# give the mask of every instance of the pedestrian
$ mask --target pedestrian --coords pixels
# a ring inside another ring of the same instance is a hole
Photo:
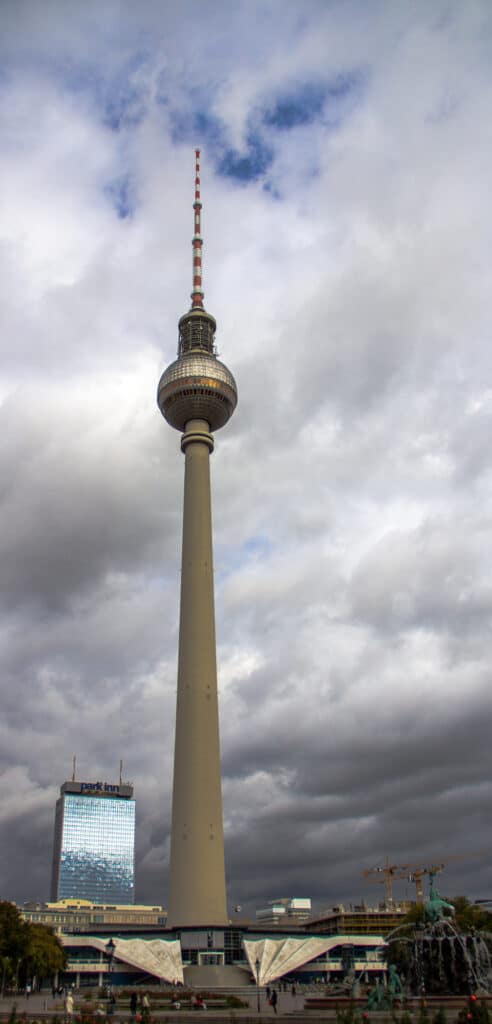
[[[72,1019],[74,1004],[72,992],[69,989],[65,997],[64,1004],[65,1016],[70,1022]]]
[[[277,993],[275,989],[273,989],[270,999],[270,1004],[272,1007],[275,1014],[277,1014]]]
[[[296,987],[294,983],[292,986],[291,993],[294,998],[296,995]]]
[[[29,999],[31,992],[31,985],[28,983],[27,982],[25,989],[25,995],[27,1000]]]
[[[267,1000],[270,1001],[271,990],[269,985],[266,988],[266,992]]]
[[[130,997],[130,1011],[131,1019],[135,1021],[137,1010],[137,1004],[138,1006],[137,997],[137,993],[133,990]]]
[[[145,1024],[149,1021],[150,1013],[150,1004],[148,994],[145,992],[142,997],[141,1003],[142,1015],[142,1020]]]
[[[116,1001],[114,993],[111,991],[109,995],[107,1009],[107,1016],[112,1018],[114,1011]]]

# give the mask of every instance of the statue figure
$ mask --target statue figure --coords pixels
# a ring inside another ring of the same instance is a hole
[[[455,911],[454,906],[443,899],[437,890],[434,885],[434,873],[430,873],[430,886],[429,899],[424,906],[424,917],[427,922],[434,924],[447,917],[454,915]]]
[[[377,979],[369,995],[367,1005],[368,1010],[380,1011],[393,1009],[395,1002],[402,1000],[403,996],[403,986],[394,964],[390,964],[388,972],[387,987]]]
[[[385,1009],[385,991],[384,986],[380,983],[379,979],[376,979],[375,983],[369,994],[367,1005],[367,1010],[380,1010]]]
[[[403,995],[403,986],[395,965],[390,963],[388,977],[388,990],[393,999],[393,1001]]]

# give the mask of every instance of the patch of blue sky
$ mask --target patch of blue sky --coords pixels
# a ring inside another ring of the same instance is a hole
[[[354,101],[360,93],[363,78],[359,71],[353,71],[341,72],[329,79],[301,83],[297,88],[288,91],[272,100],[263,116],[263,123],[280,131],[288,131],[300,126],[308,125],[318,120],[338,121],[342,112],[346,110],[348,100]]]
[[[242,545],[242,551],[246,557],[247,560],[260,560],[270,555],[273,548],[270,538],[263,534],[258,534],[251,537]]]
[[[279,200],[282,198],[282,194],[278,186],[270,179],[266,179],[262,185],[263,191],[267,193],[271,198],[275,200]]]
[[[275,132],[291,131],[318,121],[331,128],[336,127],[347,115],[360,96],[363,76],[358,69],[339,73],[323,80],[319,78],[304,82],[274,97],[252,113],[244,146],[238,149],[229,145],[225,125],[204,102],[203,95],[199,90],[191,89],[181,93],[179,107],[175,102],[171,91],[166,90],[164,80],[160,83],[158,103],[167,107],[173,142],[177,144],[185,143],[206,147],[218,175],[231,179],[242,185],[260,181],[274,200],[280,196],[275,182],[267,175],[274,159]]]
[[[263,137],[261,132],[249,131],[244,150],[238,150],[228,145],[225,127],[219,119],[206,109],[194,110],[187,106],[169,110],[169,116],[173,141],[178,144],[184,142],[199,146],[206,146],[216,171],[220,176],[235,179],[239,184],[254,181],[264,176],[273,159],[272,147]],[[193,97],[190,106],[193,107]]]
[[[130,85],[122,90],[110,90],[103,100],[103,122],[113,131],[117,132],[123,129],[136,127],[144,118],[148,108],[148,96],[146,90],[140,87]]]
[[[325,102],[326,94],[326,87],[319,84],[310,83],[302,86],[295,92],[277,98],[263,116],[263,120],[266,125],[274,127],[280,130],[288,130],[298,126],[308,124],[320,116]]]
[[[101,65],[85,61],[60,62],[57,67],[49,69],[63,84],[64,88],[72,94],[83,97],[98,113],[103,123],[113,131],[118,131],[136,126],[145,116],[148,106],[149,99],[145,76],[139,74],[147,59],[146,53],[142,52],[134,55],[119,68],[106,73],[101,70]]]
[[[135,205],[135,198],[130,175],[127,174],[116,177],[106,184],[104,190],[105,194],[111,203],[119,219],[126,219],[132,215]]]
[[[271,145],[262,138],[261,134],[249,133],[244,151],[238,151],[232,148],[226,149],[217,164],[217,171],[222,176],[232,178],[241,183],[246,183],[264,177],[273,160],[273,150]]]
[[[225,138],[224,127],[219,119],[206,110],[199,110],[191,111],[185,108],[175,109],[170,109],[170,121],[171,135],[173,142],[177,144],[185,142],[200,147],[209,146],[212,154],[223,151],[225,144]]]
[[[217,584],[223,583],[236,572],[246,566],[268,559],[273,551],[273,544],[267,536],[261,533],[251,537],[238,549],[222,548],[219,541],[216,547],[214,559],[215,563],[215,579]]]

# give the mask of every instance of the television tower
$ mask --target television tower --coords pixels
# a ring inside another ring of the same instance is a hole
[[[237,404],[237,390],[233,376],[224,364],[217,359],[215,347],[216,321],[203,306],[200,177],[200,152],[196,149],[193,252],[193,286],[190,310],[179,319],[178,357],[163,373],[158,386],[158,406],[167,422],[182,433],[181,446],[185,460],[179,646],[172,821],[168,908],[168,927],[218,925],[227,924],[216,658],[210,481],[209,459],[214,446],[212,433],[227,423]]]

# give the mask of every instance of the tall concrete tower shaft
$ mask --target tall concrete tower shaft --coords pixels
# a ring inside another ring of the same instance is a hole
[[[211,432],[225,425],[237,404],[237,389],[231,373],[215,354],[215,320],[203,307],[200,177],[200,151],[196,150],[193,253],[193,284],[191,309],[179,321],[178,357],[162,375],[158,390],[158,405],[167,422],[182,432],[181,448],[185,455],[181,593],[171,848],[167,925],[171,927],[183,926],[224,925],[227,920],[221,782],[216,656],[210,478],[210,454],[215,446]]]

